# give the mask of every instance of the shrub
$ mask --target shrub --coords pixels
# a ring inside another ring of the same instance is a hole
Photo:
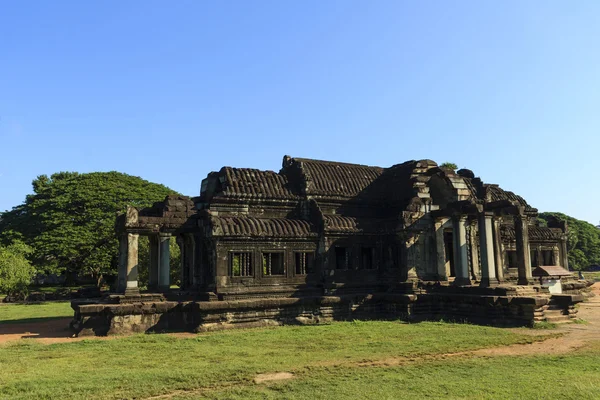
[[[31,251],[27,246],[19,242],[5,247],[0,246],[0,293],[4,293],[11,296],[23,297],[24,298],[28,291],[28,288],[35,273],[35,269],[29,262],[25,256]]]

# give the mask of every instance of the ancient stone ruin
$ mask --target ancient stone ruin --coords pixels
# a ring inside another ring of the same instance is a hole
[[[536,218],[538,212],[521,197],[492,184],[486,184],[469,170],[449,171],[430,160],[410,161],[385,168],[284,156],[280,172],[224,167],[203,179],[199,198],[171,196],[147,209],[130,208],[117,219],[116,229],[121,239],[118,292],[97,301],[74,301],[75,317],[72,326],[78,334],[109,334],[133,331],[196,330],[289,323],[316,323],[333,320],[383,318],[464,320],[503,325],[525,325],[540,321],[562,321],[575,317],[574,304],[583,299],[579,292],[583,286],[568,273],[566,225],[557,222],[541,227]],[[170,289],[169,238],[176,237],[182,256],[180,288]],[[555,271],[562,282],[560,293],[551,293],[543,278],[533,277],[532,269],[547,266],[542,272]],[[138,236],[150,237],[150,265],[138,265]],[[139,291],[138,269],[149,268],[148,292]]]

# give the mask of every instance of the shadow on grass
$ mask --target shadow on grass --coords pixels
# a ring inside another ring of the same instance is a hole
[[[66,319],[70,321],[73,317],[61,316],[54,316],[52,317],[37,317],[33,318],[13,319],[4,321],[0,321],[0,326],[6,325],[23,324],[34,324],[49,321],[59,320],[62,319]],[[4,333],[2,328],[0,328],[0,334]]]
[[[6,321],[0,322],[0,343],[6,340],[14,339],[41,338],[68,338],[72,336],[72,332],[69,328],[69,324],[72,319],[63,317],[49,317],[45,318],[33,318],[27,319]]]

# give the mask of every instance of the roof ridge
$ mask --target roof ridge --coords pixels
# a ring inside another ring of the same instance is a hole
[[[315,163],[339,165],[356,166],[361,167],[374,168],[385,169],[385,167],[376,166],[361,164],[344,162],[336,161],[322,160],[306,158],[291,157],[293,160],[301,162],[311,162]]]
[[[255,171],[263,173],[271,173],[276,175],[283,176],[283,175],[278,172],[271,170],[266,170],[255,168],[237,167],[225,166],[221,168],[223,169],[230,170],[249,171]]]

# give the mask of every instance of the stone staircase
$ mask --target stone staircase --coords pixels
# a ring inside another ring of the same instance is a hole
[[[555,304],[550,303],[541,307],[541,312],[539,312],[539,321],[543,321],[555,324],[559,324],[572,322],[572,318],[569,310],[565,310],[561,307]],[[535,316],[536,322],[538,319],[538,315]],[[538,312],[536,309],[536,315]]]

